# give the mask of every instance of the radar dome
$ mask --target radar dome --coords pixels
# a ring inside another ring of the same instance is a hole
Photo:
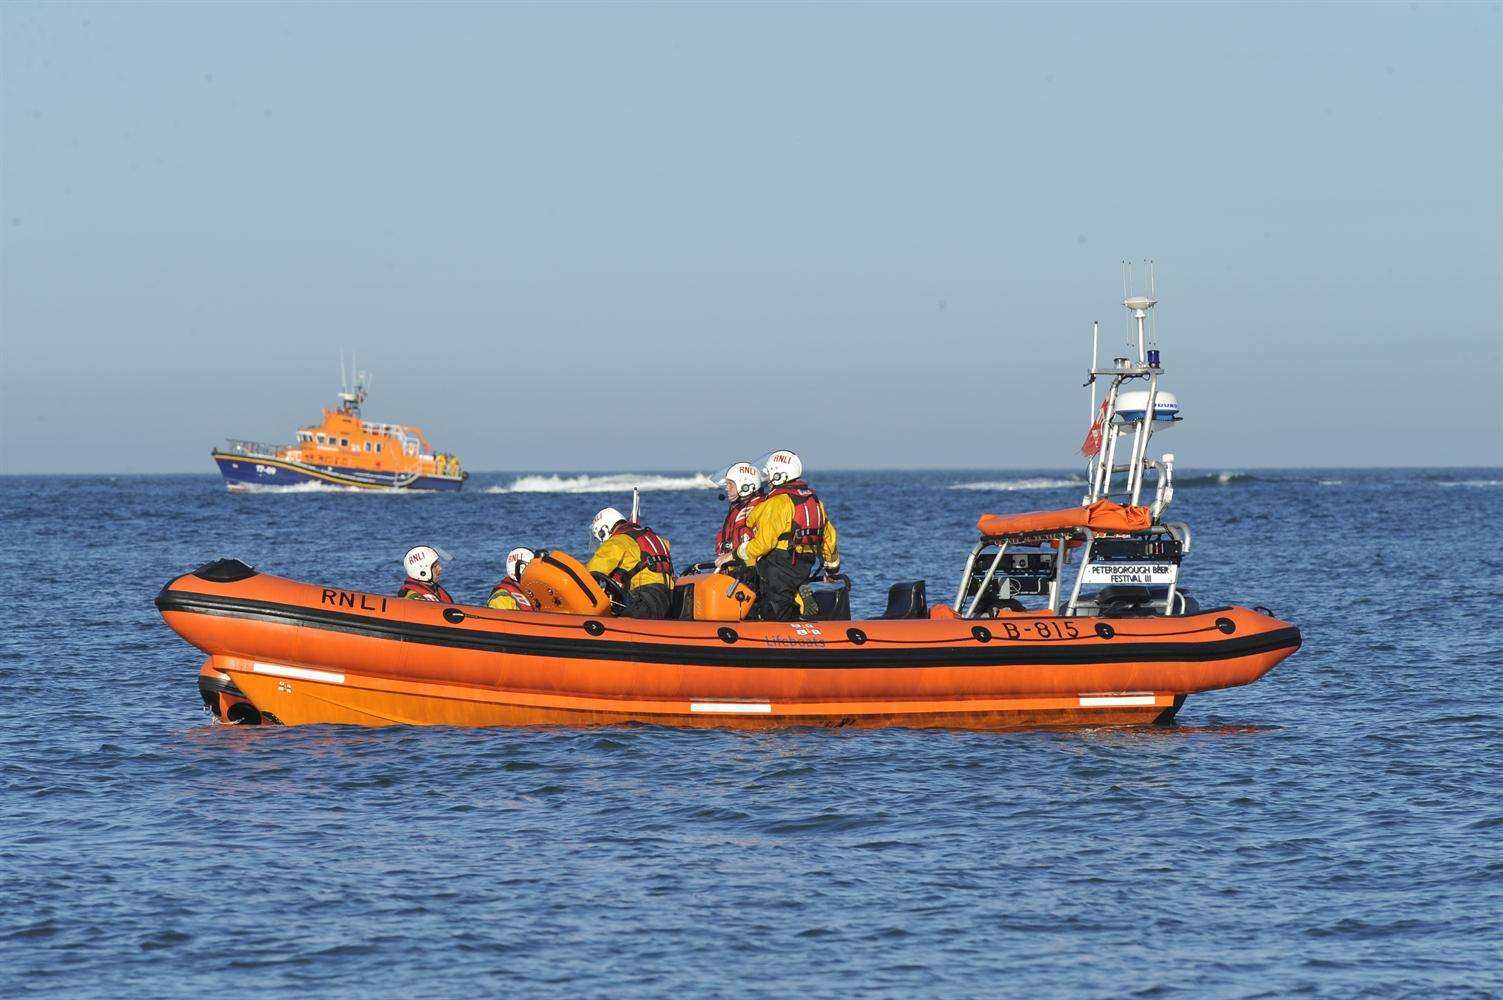
[[[1119,423],[1132,423],[1142,419],[1148,402],[1148,390],[1136,390],[1127,392],[1120,392],[1117,398],[1115,416]],[[1179,404],[1174,393],[1159,389],[1155,396],[1153,425],[1155,431],[1171,426],[1181,419]]]

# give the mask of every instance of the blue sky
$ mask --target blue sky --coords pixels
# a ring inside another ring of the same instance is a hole
[[[1187,466],[1493,464],[1503,461],[1503,17],[1499,4],[1289,5],[81,5],[6,3],[0,10],[4,83],[0,159],[0,468],[4,471],[212,471],[207,450],[224,436],[282,440],[334,398],[341,348],[376,374],[368,416],[417,423],[474,469],[706,469],[778,446],[801,449],[811,467],[1061,467],[1073,464],[1088,405],[1078,386],[1097,318],[1109,347],[1124,329],[1119,261],[1154,256],[1159,266],[1159,341],[1187,418],[1171,445]]]

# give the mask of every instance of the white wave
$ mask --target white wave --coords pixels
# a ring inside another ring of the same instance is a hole
[[[954,484],[947,488],[954,490],[987,491],[1000,491],[1004,492],[1055,489],[1085,486],[1085,480],[1072,478],[1025,477],[1020,479],[969,482]]]
[[[644,491],[715,489],[720,485],[703,472],[687,476],[674,476],[623,474],[566,476],[552,475],[530,475],[520,477],[508,485],[487,487],[486,493],[598,493],[629,492],[634,487]]]
[[[1503,480],[1490,479],[1487,480],[1436,481],[1435,485],[1445,487],[1485,488],[1503,486]]]
[[[1316,485],[1330,487],[1345,485],[1345,480],[1339,479],[1319,479],[1315,481]]]
[[[1218,473],[1211,473],[1191,474],[1187,472],[1176,477],[1174,485],[1184,487],[1225,486],[1248,483],[1255,481],[1255,477],[1249,473],[1238,471],[1223,471]]]

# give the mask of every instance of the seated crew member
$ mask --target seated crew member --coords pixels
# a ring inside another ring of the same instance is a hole
[[[407,576],[397,594],[399,598],[433,601],[448,604],[455,603],[446,590],[439,584],[443,563],[452,559],[444,550],[428,546],[419,546],[409,550],[404,560]]]
[[[673,575],[669,543],[647,527],[628,521],[617,509],[608,507],[596,514],[592,522],[591,533],[600,545],[585,567],[592,573],[607,576],[621,586],[625,596],[624,615],[635,618],[667,618],[670,610]]]
[[[730,465],[720,477],[723,489],[718,498],[730,501],[727,514],[715,538],[715,568],[719,570],[737,559],[736,550],[751,534],[746,522],[750,513],[762,500],[760,494],[761,478],[758,469],[749,463],[742,462]]]
[[[535,610],[533,603],[521,589],[520,579],[528,564],[534,557],[534,551],[524,547],[518,547],[510,551],[505,559],[507,576],[494,586],[488,599],[487,606],[493,609],[504,610]]]
[[[791,621],[798,615],[795,600],[799,587],[811,579],[817,562],[823,561],[825,578],[837,577],[840,567],[837,532],[823,504],[802,477],[802,462],[796,454],[786,450],[773,452],[759,462],[765,494],[746,519],[750,537],[738,544],[737,554],[742,561],[756,569],[758,598],[752,614],[764,620]]]

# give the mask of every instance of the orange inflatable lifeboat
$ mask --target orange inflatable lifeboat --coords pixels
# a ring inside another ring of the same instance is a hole
[[[1300,646],[1299,630],[1265,613],[1241,608],[1117,619],[1072,617],[1046,612],[843,621],[766,622],[681,620],[639,621],[597,614],[517,612],[423,602],[302,583],[256,572],[239,561],[221,560],[169,582],[155,602],[169,627],[209,656],[200,678],[211,678],[224,717],[289,724],[586,725],[629,723],[750,728],[811,725],[987,728],[1143,724],[1170,720],[1188,694],[1253,682]],[[580,582],[595,600],[600,588],[586,575]]]

